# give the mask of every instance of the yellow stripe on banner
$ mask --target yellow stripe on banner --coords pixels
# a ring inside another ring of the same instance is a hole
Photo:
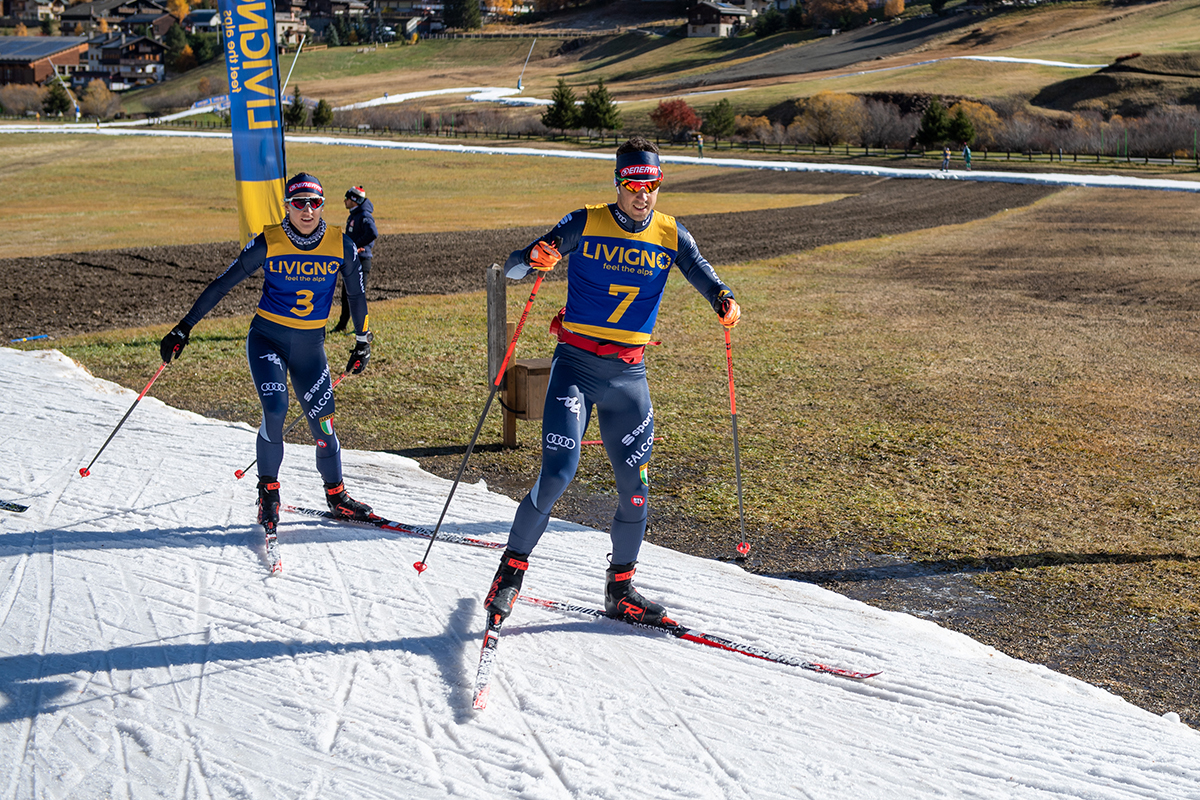
[[[300,329],[315,329],[324,327],[329,319],[327,318],[319,320],[298,320],[269,312],[260,308],[256,310],[256,314],[266,319],[291,328]]]
[[[246,245],[269,225],[282,224],[284,212],[283,208],[285,179],[256,182],[241,181],[235,182],[239,213],[239,224],[242,246]]]

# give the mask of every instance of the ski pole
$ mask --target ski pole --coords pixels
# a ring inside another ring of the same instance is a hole
[[[741,538],[736,547],[737,552],[744,556],[749,552],[750,546],[746,538],[743,504],[743,497],[737,427],[737,418],[733,372],[732,348],[730,332],[728,328],[724,330],[727,361],[732,427],[733,446],[734,450],[737,493]]]
[[[90,468],[95,462],[131,414],[140,401],[147,393],[155,381],[168,366],[168,362],[163,362],[162,364],[133,403],[117,425],[110,434],[100,449],[86,467],[80,468],[79,472],[82,477],[86,477],[90,475]]]
[[[305,416],[302,412],[283,432],[282,437],[286,437]],[[235,477],[240,480],[254,465],[257,461],[257,456],[244,470],[235,470]],[[338,379],[333,382],[331,389],[336,388],[347,375],[347,373],[343,373]]]
[[[508,362],[514,351],[516,344],[543,279],[546,273],[540,270],[524,309],[494,381],[487,401],[480,417],[446,501],[423,558],[413,564],[419,575],[428,568],[427,560],[432,547],[437,538],[440,527],[465,469],[491,405],[503,380]]]

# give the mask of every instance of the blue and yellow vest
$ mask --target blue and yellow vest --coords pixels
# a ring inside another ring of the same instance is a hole
[[[678,253],[678,234],[675,217],[655,212],[646,230],[634,234],[623,230],[613,217],[607,205],[586,206],[587,220],[578,248],[570,253],[568,298],[562,325],[568,330],[586,336],[634,345],[643,345],[650,340],[670,268]]]
[[[321,241],[315,249],[308,251],[301,250],[292,243],[279,224],[265,227],[263,234],[268,248],[263,269],[265,276],[263,292],[257,310],[259,316],[291,328],[308,329],[324,328],[329,316],[336,288],[338,274],[345,260],[342,229],[329,224]]]

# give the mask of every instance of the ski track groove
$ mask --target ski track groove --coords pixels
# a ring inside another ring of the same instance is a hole
[[[52,550],[39,559],[39,584],[38,588],[39,600],[38,606],[40,618],[38,622],[38,633],[35,652],[44,656],[48,640],[50,623],[53,617],[52,609],[53,601],[54,554]],[[7,796],[8,800],[15,800],[19,787],[22,766],[26,760],[33,735],[33,728],[36,715],[30,714],[22,722],[21,729],[15,747],[19,755],[13,759],[13,766]],[[34,707],[41,708],[43,689],[42,679],[43,661],[39,660],[38,673],[35,680]],[[35,554],[37,549],[38,540],[45,535],[35,532],[33,537]],[[53,538],[51,534],[51,542],[53,546]]]
[[[0,628],[4,627],[7,622],[13,606],[19,593],[19,585],[23,583],[25,572],[31,556],[27,553],[23,553],[19,558],[10,575],[8,590],[0,601]]]
[[[750,795],[740,788],[739,781],[729,770],[722,760],[700,736],[689,722],[677,709],[677,705],[669,700],[663,693],[658,683],[647,674],[640,660],[632,659],[633,664],[642,678],[642,685],[651,687],[656,695],[662,701],[663,705],[678,722],[682,729],[687,731],[710,764],[713,782],[720,788],[726,798],[736,797],[749,799]]]
[[[346,708],[352,692],[359,665],[358,657],[351,662],[348,676],[344,674],[342,682],[335,694],[336,711],[332,714],[332,719],[327,734],[328,741],[320,743],[325,753],[331,754],[339,733],[344,725]],[[357,636],[357,640],[364,643],[370,641],[358,613],[353,596],[346,583],[343,572],[334,547],[327,543],[325,548],[329,554],[329,562],[332,566],[332,574],[335,579],[344,604],[352,620]],[[368,657],[373,650],[369,647],[363,655]],[[326,735],[322,735],[320,739],[325,739]]]
[[[512,709],[519,724],[527,732],[529,739],[535,743],[542,756],[549,773],[554,775],[566,798],[575,798],[577,792],[571,786],[566,774],[566,770],[561,760],[547,744],[535,726],[529,722],[524,711],[523,696],[501,670],[503,664],[497,660],[496,669],[491,680],[494,687],[498,684],[503,693],[511,700]]]

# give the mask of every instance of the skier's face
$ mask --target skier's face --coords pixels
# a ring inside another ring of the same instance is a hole
[[[617,206],[625,215],[638,222],[643,222],[651,215],[656,203],[658,191],[658,181],[640,182],[623,181],[618,184],[617,191]],[[652,185],[654,190],[649,190]]]
[[[320,196],[313,193],[304,193],[293,196],[285,203],[290,223],[302,234],[306,235],[312,233],[319,225],[321,219],[323,200]]]

